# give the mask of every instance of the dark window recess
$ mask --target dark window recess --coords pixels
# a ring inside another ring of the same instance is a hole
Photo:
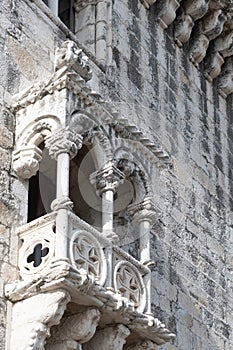
[[[73,32],[75,31],[75,25],[74,27],[75,17],[74,4],[74,0],[60,0],[59,3],[58,15],[62,22]]]
[[[48,7],[48,0],[42,0],[43,1]]]
[[[36,219],[50,212],[51,212],[51,203],[56,197],[56,161],[49,157],[48,150],[44,148],[44,142],[39,147],[43,152],[39,170],[35,176],[32,176],[29,180],[28,205],[28,222]]]
[[[29,187],[28,206],[28,222],[32,221],[33,220],[46,214],[46,211],[44,207],[40,191],[39,182],[39,171],[35,176],[31,177],[29,181]]]

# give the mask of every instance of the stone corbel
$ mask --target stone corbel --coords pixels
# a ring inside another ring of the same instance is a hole
[[[70,294],[63,290],[52,291],[54,292],[41,293],[25,300],[20,301],[14,304],[12,308],[12,317],[10,343],[10,350],[20,349],[35,350],[44,350],[45,339],[50,335],[50,328],[55,325],[58,324],[65,310],[67,304],[70,300]]]
[[[228,57],[232,55],[233,55],[233,31],[231,31],[227,33],[223,32],[223,34],[216,39],[215,40],[214,44],[214,48],[209,58],[208,59],[206,66],[206,72],[205,74],[208,80],[211,81],[215,78],[221,73],[221,69],[224,62],[224,58]]]
[[[86,350],[107,349],[110,350],[122,350],[127,338],[130,334],[130,333],[129,329],[125,326],[121,324],[117,324],[119,325],[107,327],[96,332],[95,336],[87,343],[83,346],[83,349]]]
[[[92,72],[90,67],[88,58],[83,52],[81,49],[79,49],[76,43],[70,40],[68,40],[63,43],[61,47],[56,50],[55,57],[55,61],[54,65],[55,67],[55,71],[56,71],[64,67],[68,68],[73,70],[79,75],[86,81],[90,80],[92,77]]]
[[[218,76],[221,72],[221,68],[224,62],[224,60],[222,56],[219,52],[214,52],[209,56],[207,61],[206,66],[205,76],[209,82],[212,82],[214,78]]]
[[[189,40],[193,26],[194,26],[194,22],[193,18],[190,15],[184,14],[178,18],[177,21],[175,31],[175,40],[177,43],[179,47],[181,47],[183,43],[187,42]]]
[[[18,177],[22,178],[23,179],[28,179],[36,174],[39,169],[39,162],[41,161],[42,157],[42,150],[38,147],[34,145],[29,145],[31,146],[23,146],[20,149],[13,152],[13,168]]]
[[[63,318],[58,326],[52,328],[51,332],[51,336],[48,340],[46,350],[76,350],[80,347],[81,350],[80,344],[86,343],[92,338],[95,333],[100,317],[100,313],[98,309],[94,308],[90,308],[80,313],[69,316]]]
[[[162,27],[162,28],[166,29],[174,20],[176,17],[176,10],[179,8],[181,0],[162,0],[158,5],[161,10],[160,9],[159,16],[159,21]]]
[[[184,3],[183,10],[183,14],[181,14],[177,20],[177,22],[175,34],[175,39],[179,46],[180,46],[189,40],[195,21],[203,17],[206,13],[208,9],[208,4],[209,0],[189,0],[185,2]]]
[[[227,17],[223,12],[222,10],[216,10],[207,14],[202,20],[199,26],[199,30],[200,34],[199,35],[195,41],[191,50],[191,54],[190,56],[191,60],[194,64],[198,64],[199,63],[203,60],[206,55],[206,52],[209,45],[209,42],[214,39],[219,35],[220,35],[223,29],[223,26],[227,18]]]
[[[231,29],[231,31],[227,33],[225,32],[219,37],[215,40],[214,49],[221,54],[224,58],[233,55],[233,32]]]
[[[222,96],[222,97],[226,98],[227,96],[233,92],[233,61],[232,57],[231,57],[227,59],[225,66],[221,75],[219,78],[219,91]]]
[[[204,58],[209,45],[209,40],[204,34],[200,34],[197,41],[194,44],[191,51],[190,56],[191,61],[196,65],[198,65]]]

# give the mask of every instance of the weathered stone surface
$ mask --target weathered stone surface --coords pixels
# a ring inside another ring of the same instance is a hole
[[[100,92],[115,110],[114,122],[102,131],[113,149],[125,149],[134,160],[140,161],[153,190],[154,200],[159,214],[151,231],[150,240],[150,257],[155,263],[152,269],[152,313],[176,334],[176,339],[160,348],[172,350],[229,350],[233,349],[232,328],[232,305],[233,215],[233,179],[232,66],[232,32],[231,15],[226,1],[118,1],[96,7],[99,1],[92,1],[76,9],[76,33],[80,47],[90,59],[90,65],[94,75],[87,90],[83,84],[79,108],[87,102],[93,104],[93,90]],[[11,97],[36,83],[50,79],[53,75],[55,50],[68,38],[75,39],[55,16],[45,9],[41,1],[14,1],[2,0],[0,7],[0,110],[11,104]],[[1,230],[0,235],[1,267],[0,298],[0,348],[4,349],[6,324],[9,320],[6,316],[6,300],[3,285],[17,279],[18,249],[19,244],[15,229],[27,220],[27,202],[28,180],[17,179],[19,185],[15,186],[15,175],[11,168],[11,151],[15,146],[14,118],[5,112],[0,114],[0,188],[1,192],[0,211]],[[120,246],[134,256],[139,257],[139,229],[122,210],[119,216],[114,212],[113,228],[122,233]],[[125,203],[122,198],[130,193],[136,194],[137,204],[141,203],[145,190],[145,178],[140,178],[140,171],[135,171],[137,175],[132,192],[119,188],[113,201]],[[31,120],[42,116],[43,103],[50,99],[50,105],[43,118],[59,110],[52,97],[59,93],[61,86],[51,86],[45,98],[37,109],[37,114],[27,113]],[[144,343],[130,335],[126,341],[125,348],[154,347],[153,342]],[[108,114],[103,112],[105,106],[94,119],[94,109],[89,109],[88,116],[100,127]],[[94,134],[88,138],[87,147],[92,139],[99,148],[100,140]],[[25,106],[21,106],[20,119],[26,126]],[[66,113],[60,108],[60,115],[66,115],[68,121],[74,110],[67,108]],[[106,325],[101,324],[97,339],[101,342],[101,331],[107,334]],[[75,349],[80,345],[67,339],[65,346]],[[27,102],[28,110],[33,103],[34,89]],[[73,106],[71,100],[78,100],[75,94],[69,97],[67,106]],[[170,157],[169,166],[164,168],[167,153]],[[96,171],[103,167],[96,161]],[[96,347],[94,339],[88,346]],[[165,30],[158,24],[159,16],[163,26]],[[22,337],[27,331],[26,326],[22,331]],[[189,61],[190,55],[197,67]],[[138,142],[142,143],[144,148],[138,146]],[[45,328],[41,330],[45,338]],[[88,135],[89,126],[85,131]]]

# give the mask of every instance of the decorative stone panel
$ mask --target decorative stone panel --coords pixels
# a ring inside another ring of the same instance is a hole
[[[72,264],[76,269],[80,270],[80,269],[84,270],[88,277],[95,281],[101,285],[103,285],[105,282],[107,274],[107,270],[106,259],[104,254],[103,249],[98,241],[90,232],[81,230],[76,232],[75,232],[71,238],[70,247],[70,255]]]
[[[54,256],[55,252],[55,213],[47,215],[32,222],[22,227],[18,231],[19,239],[21,240],[22,244],[19,250],[19,264],[20,274],[25,280],[33,278],[34,275],[38,274],[48,266]]]

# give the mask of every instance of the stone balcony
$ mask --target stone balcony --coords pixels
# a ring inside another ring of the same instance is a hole
[[[60,223],[59,212],[53,212],[37,219],[19,228],[17,232],[21,243],[19,251],[19,269],[20,279],[6,287],[6,294],[13,303],[20,304],[17,302],[27,303],[30,299],[37,298],[39,293],[43,296],[62,290],[69,294],[72,309],[95,307],[100,311],[99,327],[103,328],[113,324],[122,324],[130,329],[129,344],[147,339],[158,345],[163,344],[175,337],[163,324],[150,313],[150,282],[151,274],[149,268],[115,245],[100,232],[76,216],[73,212],[63,209],[63,222],[67,227],[67,248],[62,257],[58,231]]]
[[[143,313],[148,307],[147,303],[148,299],[147,283],[150,272],[149,268],[115,245],[100,232],[82,220],[73,213],[67,210],[66,213],[68,220],[67,252],[61,259],[66,259],[71,269],[85,280],[94,285],[105,288],[106,290],[121,296],[130,307]],[[57,252],[56,229],[57,211],[37,219],[19,228],[18,233],[21,244],[19,252],[19,268],[21,278],[25,281],[30,281],[36,278],[42,278],[51,267],[55,259],[59,259]]]

